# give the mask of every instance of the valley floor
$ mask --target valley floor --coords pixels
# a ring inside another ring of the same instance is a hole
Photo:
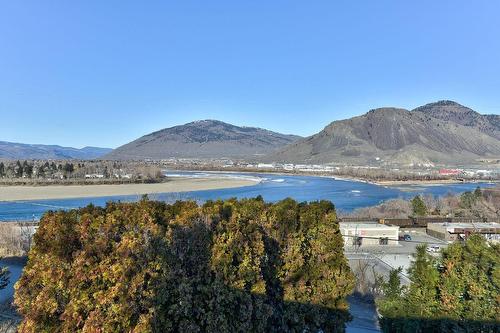
[[[248,186],[257,184],[259,180],[246,179],[218,178],[215,177],[211,178],[174,178],[162,183],[144,184],[93,185],[63,185],[41,186],[0,186],[0,201],[34,200],[76,198],[91,197],[101,197],[121,195],[138,195],[171,192],[184,192]]]

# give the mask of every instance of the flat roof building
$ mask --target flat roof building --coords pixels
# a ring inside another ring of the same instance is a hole
[[[485,222],[481,223],[427,223],[427,233],[431,236],[447,241],[465,240],[472,234],[481,234],[489,241],[496,242],[500,242],[500,224],[493,222]]]
[[[399,226],[386,225],[377,223],[361,222],[358,223],[354,222],[340,222],[339,227],[340,231],[343,236],[345,246],[367,246],[390,245],[398,245]]]

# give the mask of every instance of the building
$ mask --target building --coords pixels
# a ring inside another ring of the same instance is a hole
[[[427,233],[431,236],[447,241],[465,240],[472,234],[481,234],[488,240],[494,242],[500,242],[500,223],[491,222],[471,223],[448,223],[427,223]]]
[[[440,169],[439,172],[440,175],[455,176],[460,175],[462,172],[462,170],[458,169]]]
[[[386,225],[377,223],[363,222],[341,222],[339,225],[340,231],[343,236],[345,246],[363,246],[394,245],[398,245],[399,226]]]
[[[273,164],[260,163],[257,166],[257,168],[274,169],[275,167],[275,165]]]

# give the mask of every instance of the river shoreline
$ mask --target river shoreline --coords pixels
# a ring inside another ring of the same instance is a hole
[[[454,184],[471,183],[489,183],[500,184],[500,180],[474,179],[470,179],[462,180],[449,178],[443,179],[419,180],[418,179],[400,180],[392,179],[394,180],[377,180],[358,177],[310,172],[296,172],[298,171],[291,172],[277,171],[261,170],[251,171],[217,170],[213,169],[207,170],[169,169],[169,171],[188,172],[204,172],[212,174],[246,174],[251,175],[258,174],[262,174],[290,176],[305,176],[327,178],[342,181],[349,181],[358,182],[382,186],[395,186],[395,187],[403,185],[416,186],[450,185]]]
[[[235,178],[184,178],[180,177],[178,178],[171,178],[167,182],[148,184],[86,185],[62,185],[40,186],[0,186],[0,202],[32,200],[59,199],[114,196],[125,195],[136,195],[153,194],[171,192],[184,192],[242,187],[255,185],[259,183],[257,179]]]

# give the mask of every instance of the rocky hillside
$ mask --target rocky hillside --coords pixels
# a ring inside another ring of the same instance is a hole
[[[203,120],[192,122],[187,124],[164,129],[144,136],[118,148],[105,157],[109,159],[121,160],[130,159],[164,159],[173,157],[180,158],[210,158],[235,157],[251,159],[274,151],[299,139],[299,136],[281,134],[259,128],[247,127],[241,127],[214,120]]]
[[[361,116],[333,122],[316,134],[298,141],[265,158],[268,160],[307,163],[326,163],[337,162],[367,164],[384,162],[393,164],[420,165],[441,163],[454,164],[473,161],[479,158],[500,156],[499,121],[496,115],[484,116],[470,109],[450,101],[443,101],[422,106],[412,111],[395,108],[383,108],[372,110]]]
[[[500,115],[483,115],[469,108],[452,101],[439,101],[439,102],[427,104],[412,111],[414,112],[418,112],[441,120],[448,121],[476,129],[484,133],[494,137],[500,140]]]
[[[64,147],[56,145],[26,144],[0,141],[0,159],[97,159],[110,152],[112,149],[107,148],[89,147],[85,147],[80,149],[69,147]]]

